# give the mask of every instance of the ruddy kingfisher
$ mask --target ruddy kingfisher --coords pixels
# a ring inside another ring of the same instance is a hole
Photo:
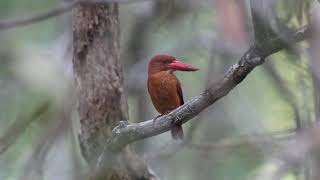
[[[164,55],[160,54],[162,55],[157,55],[152,58],[149,63],[148,70],[148,82],[147,80],[148,91],[155,109],[160,113],[160,116],[166,114],[180,106],[184,104],[183,95],[180,82],[175,75],[173,71],[196,71],[199,69],[191,65],[186,64],[176,59],[174,56]],[[171,134],[174,139],[183,139],[184,136],[182,126],[181,124],[172,124],[171,130]]]

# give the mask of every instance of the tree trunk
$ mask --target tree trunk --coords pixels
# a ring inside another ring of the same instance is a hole
[[[80,122],[81,130],[79,136],[79,142],[83,156],[91,168],[95,167],[98,159],[107,143],[107,139],[111,134],[112,130],[120,121],[128,119],[127,114],[127,104],[126,99],[123,93],[123,77],[122,68],[119,59],[119,32],[118,5],[114,3],[102,4],[80,4],[72,11],[73,21],[73,62],[75,81],[78,97]],[[104,172],[103,179],[110,179],[114,180],[121,179],[151,179],[152,174],[149,174],[145,163],[134,153],[128,147],[115,158],[111,157],[108,159],[115,159],[110,168]]]

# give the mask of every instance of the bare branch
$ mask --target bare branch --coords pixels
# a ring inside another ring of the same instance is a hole
[[[24,133],[28,126],[34,121],[48,110],[50,106],[50,102],[46,101],[38,105],[33,112],[29,115],[24,115],[27,117],[19,117],[19,119],[14,122],[7,130],[1,138],[0,136],[0,155],[4,153],[11,145],[15,143],[22,133]]]
[[[44,162],[48,152],[52,146],[53,146],[55,141],[66,133],[68,128],[70,128],[71,124],[70,119],[68,119],[69,113],[68,115],[69,110],[68,112],[59,112],[58,118],[60,118],[49,124],[48,127],[45,127],[42,133],[39,137],[39,140],[35,143],[33,152],[27,161],[26,166],[24,166],[21,177],[21,179],[29,180],[30,179],[34,179],[33,174],[36,170],[39,174],[42,174]]]
[[[113,3],[111,2],[118,3],[130,3],[142,1],[147,1],[145,0],[74,0],[69,2],[63,3],[61,5],[54,8],[46,12],[40,13],[35,15],[11,19],[0,19],[0,30],[5,30],[13,28],[18,27],[24,26],[40,22],[56,16],[58,16],[67,12],[68,12],[74,7],[80,3],[86,3],[90,4],[97,3]]]
[[[318,121],[314,126],[301,131],[300,133],[297,133],[291,141],[283,146],[280,152],[275,154],[266,164],[272,164],[276,168],[271,172],[263,168],[259,172],[255,178],[256,180],[273,179],[280,179],[287,174],[288,170],[293,169],[291,168],[303,161],[307,157],[305,156],[316,155],[316,152],[319,152],[320,146],[320,125]]]
[[[108,140],[108,149],[112,151],[116,151],[121,149],[128,144],[132,142],[160,134],[170,130],[172,122],[185,123],[197,115],[209,106],[216,102],[218,100],[226,95],[235,87],[257,66],[263,63],[265,58],[270,55],[288,47],[280,38],[275,38],[263,44],[255,44],[242,56],[238,63],[232,66],[221,79],[209,86],[209,88],[201,94],[193,98],[186,103],[170,113],[157,119],[156,121],[150,120],[144,122],[131,124],[126,124],[125,121],[115,128],[114,128],[112,136]],[[292,36],[293,43],[301,41],[307,38],[311,32],[308,25],[297,30]]]
[[[14,19],[6,19],[0,20],[0,30],[4,30],[27,25],[35,23],[49,19],[49,18],[57,16],[69,11],[79,2],[75,1],[71,1],[73,2],[65,3],[64,3],[57,7],[47,12],[44,12],[33,16],[25,17]]]
[[[148,161],[154,161],[156,162],[170,159],[174,155],[178,153],[182,148],[186,147],[190,149],[198,150],[203,151],[216,151],[214,150],[220,151],[224,149],[231,149],[241,147],[246,147],[251,144],[258,144],[270,148],[276,148],[280,146],[279,142],[291,140],[295,134],[295,129],[288,129],[288,130],[272,132],[264,134],[256,133],[238,136],[238,137],[227,138],[217,142],[201,143],[196,143],[189,138],[184,139],[181,143],[172,142],[165,144],[167,145],[162,146],[161,151],[154,153],[150,154],[147,158]]]
[[[287,87],[286,83],[281,77],[278,71],[276,70],[275,65],[268,63],[265,66],[265,68],[268,74],[276,84],[276,87],[281,94],[282,95],[281,97],[292,107],[294,115],[294,120],[296,125],[296,129],[299,130],[301,129],[302,125],[301,119],[299,113],[299,109],[297,104],[295,100],[295,96],[291,89],[288,87]]]
[[[190,142],[186,144],[188,147],[193,149],[200,150],[209,151],[213,150],[230,149],[238,147],[244,147],[250,144],[257,144],[262,145],[266,147],[276,147],[280,145],[280,144],[276,142],[279,142],[291,140],[294,136],[295,138],[295,129],[290,129],[282,131],[268,133],[266,134],[252,134],[244,135],[237,137],[219,141],[215,143],[198,143]]]

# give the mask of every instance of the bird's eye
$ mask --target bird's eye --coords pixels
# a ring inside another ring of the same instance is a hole
[[[169,60],[165,60],[167,61],[163,61],[163,64],[170,64],[172,62]]]

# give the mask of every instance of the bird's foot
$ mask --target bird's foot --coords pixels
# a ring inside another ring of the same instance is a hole
[[[153,123],[155,123],[158,118],[167,114],[171,112],[170,111],[166,111],[166,112],[157,116],[153,119]]]
[[[161,114],[157,116],[153,119],[153,124],[155,124],[156,120],[163,115]]]

